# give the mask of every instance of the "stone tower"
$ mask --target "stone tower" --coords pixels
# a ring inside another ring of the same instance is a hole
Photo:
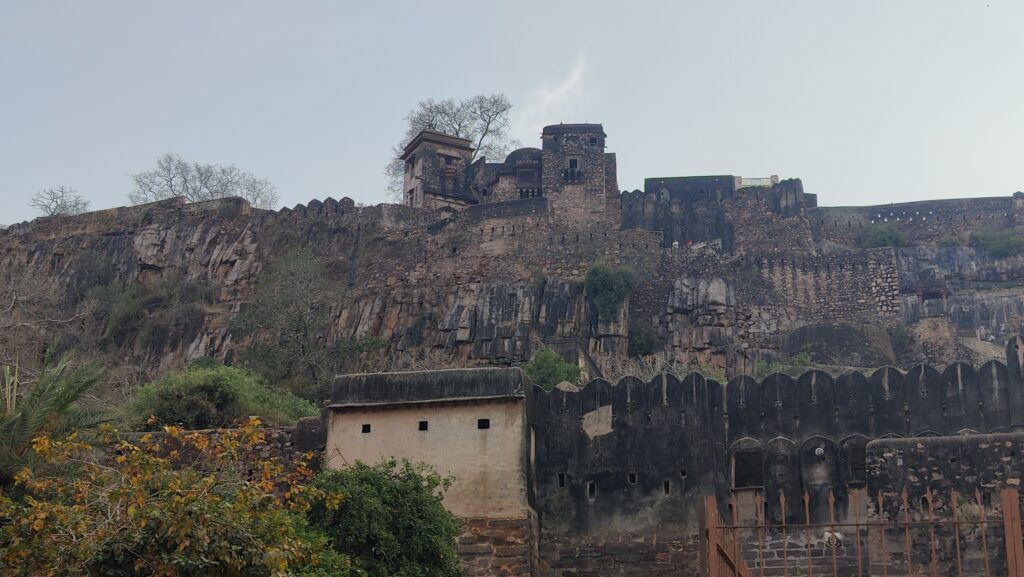
[[[423,130],[406,146],[400,158],[405,162],[403,197],[403,203],[410,206],[440,210],[460,210],[476,202],[472,195],[466,177],[466,169],[469,165],[473,149],[469,140],[429,130]]]
[[[542,132],[543,172],[543,196],[547,198],[552,212],[572,224],[585,225],[602,223],[617,225],[619,218],[619,208],[615,202],[618,192],[616,177],[615,154],[605,152],[605,134],[601,124],[559,124],[545,127]]]

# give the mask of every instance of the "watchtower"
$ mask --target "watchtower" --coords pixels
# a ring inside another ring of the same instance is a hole
[[[600,222],[617,223],[619,214],[618,207],[611,201],[618,192],[618,188],[615,176],[615,155],[605,152],[605,134],[601,124],[559,124],[544,127],[542,135],[543,196],[548,199],[552,211],[569,222],[583,224]]]
[[[469,140],[429,130],[423,130],[406,146],[400,158],[405,162],[403,197],[404,204],[422,208],[460,210],[471,204],[476,204],[466,180],[466,169],[470,162],[473,149]]]

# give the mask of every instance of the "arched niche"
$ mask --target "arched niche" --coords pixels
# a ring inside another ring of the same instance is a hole
[[[871,439],[864,434],[852,434],[841,439],[839,444],[841,464],[840,471],[843,481],[848,488],[860,488],[866,486],[868,480],[867,475],[867,454],[866,447]]]
[[[764,417],[761,405],[761,387],[756,380],[748,375],[739,375],[728,382],[726,386],[726,398],[729,421],[729,434],[734,438],[740,438],[745,436],[760,437],[761,424]]]
[[[798,450],[796,442],[788,437],[779,436],[767,441],[764,445],[766,479],[764,493],[765,515],[768,523],[778,524],[782,521],[783,515],[787,515],[787,522],[795,522],[796,518],[791,516],[800,508],[800,492]],[[784,494],[786,505],[784,511],[779,496]]]
[[[827,437],[816,435],[805,440],[801,445],[799,452],[800,474],[801,486],[810,498],[810,508],[813,522],[823,522],[829,520],[830,516],[828,498],[830,491],[838,498],[846,495],[840,483],[840,451],[836,443]]]
[[[800,417],[798,435],[803,436],[819,434],[834,434],[836,418],[833,380],[830,374],[820,370],[811,370],[801,375],[796,382],[797,400],[798,404],[797,412]]]

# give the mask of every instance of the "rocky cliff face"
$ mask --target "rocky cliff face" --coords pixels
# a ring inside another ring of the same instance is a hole
[[[434,212],[392,205],[358,208],[349,200],[317,202],[277,212],[254,210],[238,199],[188,205],[174,201],[22,223],[0,232],[0,275],[54,288],[59,293],[53,306],[84,307],[91,277],[103,268],[103,283],[140,292],[143,311],[120,341],[92,343],[119,362],[165,368],[202,355],[229,359],[247,346],[247,340],[231,332],[228,320],[247,304],[268,265],[296,250],[310,251],[325,266],[331,287],[330,321],[321,334],[325,342],[372,337],[384,342],[388,356],[413,351],[439,351],[454,364],[520,363],[541,345],[554,347],[595,372],[627,354],[630,331],[653,331],[664,354],[748,372],[758,360],[775,360],[807,350],[824,363],[840,365],[910,361],[985,360],[986,346],[1022,329],[1024,257],[996,259],[966,247],[937,248],[933,245],[863,250],[848,238],[853,223],[830,237],[821,210],[808,218],[800,214],[762,214],[756,202],[741,196],[724,208],[735,234],[736,251],[723,254],[720,242],[666,247],[658,231],[566,228],[551,214],[462,213],[443,220]],[[594,264],[627,265],[636,271],[639,284],[612,319],[599,318],[584,292],[583,277]],[[97,327],[82,326],[76,342],[87,342]]]

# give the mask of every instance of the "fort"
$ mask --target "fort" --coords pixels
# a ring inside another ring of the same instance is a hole
[[[239,198],[188,204],[179,199],[65,217],[41,218],[0,230],[0,276],[84,293],[100,281],[138,287],[199,285],[210,294],[157,331],[136,326],[170,307],[189,305],[184,295],[152,300],[135,324],[96,352],[147,375],[202,356],[233,362],[251,343],[229,321],[249,304],[272,263],[300,250],[322,263],[330,288],[317,338],[327,348],[347,342],[378,342],[385,360],[436,355],[451,370],[345,375],[336,378],[322,418],[299,424],[295,446],[320,446],[326,466],[387,455],[424,459],[456,477],[447,503],[467,524],[459,547],[470,575],[703,575],[709,571],[708,539],[718,536],[735,548],[731,557],[778,575],[796,561],[844,575],[863,575],[864,564],[887,565],[889,575],[911,575],[924,564],[949,573],[957,562],[971,570],[1009,563],[1000,519],[1014,519],[1002,495],[1020,485],[1024,390],[1021,366],[1024,299],[1024,254],[980,243],[984,233],[1018,238],[1024,224],[1024,194],[856,207],[821,207],[799,179],[722,175],[648,178],[642,190],[620,191],[604,128],[596,123],[545,126],[540,147],[516,149],[500,162],[472,158],[467,140],[425,131],[406,146],[403,203],[361,207],[349,198],[317,200],[276,211],[258,210]],[[587,383],[540,390],[517,367],[545,346],[582,367]],[[583,279],[597,265],[630,267],[637,284],[610,315],[598,313]],[[650,358],[704,371],[636,378],[624,364]],[[797,356],[814,367],[794,376],[760,369],[788,366]],[[971,524],[926,525],[936,514]],[[87,328],[61,337],[85,343]],[[95,262],[109,263],[109,276],[97,275]]]
[[[701,575],[708,563],[702,547],[704,497],[712,495],[735,508],[736,519],[794,526],[795,558],[803,571],[804,542],[823,552],[828,526],[875,522],[886,514],[873,504],[876,498],[898,501],[904,490],[903,512],[918,520],[949,512],[951,492],[969,497],[981,490],[983,507],[998,501],[999,489],[1019,487],[1024,469],[1017,452],[1024,447],[1024,337],[1016,337],[1008,344],[1006,362],[993,361],[977,369],[958,363],[939,370],[922,364],[904,373],[890,367],[838,376],[812,370],[795,379],[778,373],[758,381],[742,375],[723,384],[694,373],[684,377],[664,373],[647,383],[631,377],[612,383],[596,379],[579,388],[564,386],[548,392],[533,385],[518,369],[480,369],[342,376],[336,378],[321,434],[326,466],[390,456],[424,460],[457,478],[447,502],[467,522],[461,550],[470,575]],[[911,555],[902,557],[903,543],[892,544],[889,575],[908,575],[908,562],[952,571],[953,551],[929,558],[926,535],[914,533]],[[852,542],[837,553],[845,574],[854,575],[856,561],[880,563],[881,552],[866,527],[854,531],[864,550],[855,553]],[[961,556],[980,564],[980,532],[963,532]],[[826,574],[828,555],[822,552],[815,574]],[[994,546],[989,562],[1006,562]],[[778,547],[767,552],[778,570]],[[929,505],[932,494],[944,496],[940,504]],[[782,510],[779,495],[792,505]],[[953,538],[947,526],[942,537]]]

